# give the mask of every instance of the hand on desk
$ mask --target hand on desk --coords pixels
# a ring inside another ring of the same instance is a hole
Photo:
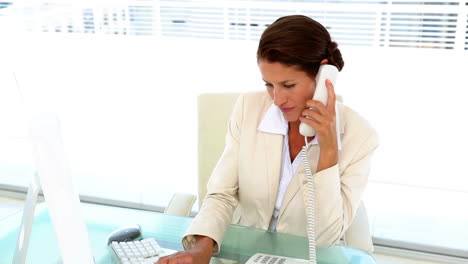
[[[196,241],[195,245],[191,250],[177,252],[171,255],[160,258],[156,264],[208,264],[211,258],[213,250],[214,242],[211,238],[204,236],[196,236]]]

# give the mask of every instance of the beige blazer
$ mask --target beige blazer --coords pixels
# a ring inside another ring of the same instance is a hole
[[[185,249],[190,249],[194,243],[193,235],[202,235],[210,237],[217,243],[213,251],[218,254],[227,226],[231,223],[268,230],[276,200],[279,186],[283,136],[263,132],[256,130],[273,101],[266,92],[254,92],[241,95],[237,101],[231,116],[226,137],[226,147],[213,171],[207,186],[207,192],[202,207],[182,240]],[[315,174],[319,155],[319,145],[312,145],[308,151],[309,158],[315,185],[316,242],[318,247],[327,247],[337,243],[351,223],[359,204],[363,192],[368,180],[371,154],[378,145],[378,138],[376,133],[364,119],[351,109],[339,103],[340,125],[340,132],[342,148],[339,152],[338,164]],[[305,173],[302,163],[287,188],[277,221],[277,231],[299,235],[307,237],[307,224],[304,201],[305,183]]]

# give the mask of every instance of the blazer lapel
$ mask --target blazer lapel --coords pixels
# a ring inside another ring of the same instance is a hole
[[[284,136],[280,134],[276,134],[266,133],[262,132],[263,134],[265,153],[265,158],[267,173],[266,172],[267,177],[266,182],[269,189],[269,206],[271,206],[271,212],[273,212],[274,205],[276,201],[279,185],[279,181],[281,170],[282,147],[283,141]]]
[[[300,189],[305,183],[306,179],[305,170],[303,166],[302,157],[301,158],[301,163],[298,168],[287,188],[280,210],[279,219],[291,201]],[[318,162],[319,150],[319,145],[312,145],[308,151],[307,154],[313,175],[316,171]],[[297,154],[301,156],[301,153]]]

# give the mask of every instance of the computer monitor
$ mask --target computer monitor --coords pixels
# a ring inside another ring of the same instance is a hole
[[[41,113],[31,118],[30,125],[30,138],[36,162],[37,172],[29,188],[22,219],[17,246],[14,258],[14,264],[21,264],[25,263],[34,216],[34,212],[38,194],[40,189],[42,189],[44,196],[55,232],[61,254],[61,262],[68,264],[89,264],[94,263],[92,252],[87,229],[81,214],[80,202],[78,194],[73,187],[71,175],[66,161],[64,148],[62,142],[60,129],[57,115],[50,113]]]

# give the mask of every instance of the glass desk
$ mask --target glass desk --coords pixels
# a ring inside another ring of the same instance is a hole
[[[96,263],[103,264],[114,263],[106,245],[106,238],[108,234],[119,227],[131,224],[139,224],[143,231],[143,237],[154,237],[162,247],[177,250],[182,250],[181,239],[193,218],[172,216],[147,211],[83,203],[81,208],[86,222]],[[307,238],[303,237],[235,225],[231,225],[228,230],[224,239],[220,254],[212,259],[211,264],[224,263],[243,263],[256,252],[308,259]],[[61,258],[48,211],[45,205],[41,204],[36,209],[36,214],[33,226],[28,255],[26,263],[55,263]],[[324,264],[357,263],[362,264],[375,262],[374,258],[366,252],[345,246],[335,246],[327,249],[317,249],[317,255],[318,263]],[[0,221],[0,264],[11,264],[18,234],[18,227],[21,221],[21,213]]]

